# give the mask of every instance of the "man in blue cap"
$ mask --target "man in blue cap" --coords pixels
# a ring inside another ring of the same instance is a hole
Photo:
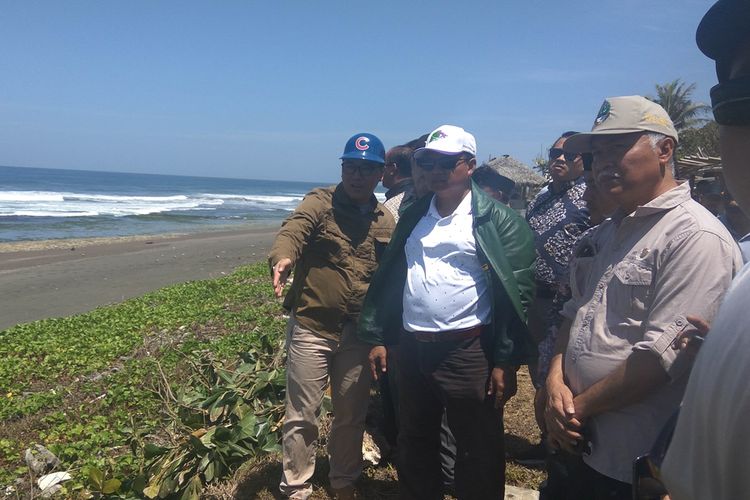
[[[287,332],[287,394],[282,443],[283,453],[282,493],[293,499],[307,499],[312,493],[311,479],[315,466],[315,442],[318,436],[317,419],[324,393],[330,380],[334,416],[328,441],[330,464],[329,481],[337,499],[354,499],[354,483],[362,471],[361,448],[371,380],[367,367],[369,346],[357,339],[355,327],[361,306],[380,255],[387,244],[394,226],[393,216],[374,196],[374,189],[382,178],[384,165],[384,148],[380,140],[372,134],[362,133],[349,138],[342,156],[341,183],[333,187],[315,189],[306,196],[294,212],[284,222],[269,253],[275,293],[280,298],[291,269],[295,271],[292,285],[284,301],[285,308],[291,312]]]

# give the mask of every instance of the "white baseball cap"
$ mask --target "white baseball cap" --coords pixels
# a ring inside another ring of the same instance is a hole
[[[425,147],[417,149],[414,154],[424,151],[434,151],[448,155],[455,155],[463,153],[467,153],[476,156],[476,141],[473,135],[465,131],[463,128],[450,125],[442,125],[430,133],[426,141]]]

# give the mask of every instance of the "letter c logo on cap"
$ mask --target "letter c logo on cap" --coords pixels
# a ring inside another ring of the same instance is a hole
[[[355,146],[358,150],[363,151],[365,151],[369,149],[369,143],[368,145],[369,140],[367,137],[361,136],[363,137],[358,137],[355,142]]]

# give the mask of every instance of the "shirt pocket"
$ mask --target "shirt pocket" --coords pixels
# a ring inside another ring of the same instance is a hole
[[[614,270],[614,275],[608,290],[608,309],[617,311],[625,322],[631,320],[640,321],[644,320],[650,305],[652,291],[653,271],[648,265],[641,263],[626,260],[617,264]]]
[[[315,262],[315,265],[335,265],[343,261],[346,256],[346,252],[347,242],[340,229],[333,221],[326,217],[322,222],[309,248],[310,255]]]

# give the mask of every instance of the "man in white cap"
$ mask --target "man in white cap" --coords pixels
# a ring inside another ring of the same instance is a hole
[[[673,500],[750,499],[750,481],[747,474],[750,457],[750,428],[747,421],[750,410],[750,336],[747,325],[750,290],[750,265],[745,265],[722,304],[696,360],[687,388],[673,437],[662,466],[662,477]],[[712,6],[699,25],[696,36],[700,50],[715,61],[719,83],[711,91],[714,116],[719,126],[723,171],[727,187],[745,213],[750,215],[750,174],[748,162],[750,155],[750,3],[746,0],[721,0]]]
[[[551,443],[565,450],[583,452],[583,477],[578,480],[588,488],[589,498],[631,499],[632,460],[648,451],[668,418],[678,409],[686,381],[686,364],[671,345],[688,323],[683,314],[687,311],[712,319],[733,277],[741,266],[741,256],[731,236],[714,216],[691,198],[688,183],[676,181],[673,171],[673,154],[679,137],[664,108],[638,95],[605,99],[590,133],[573,135],[564,143],[565,151],[591,152],[597,187],[617,202],[618,212],[582,239],[574,252],[570,270],[572,297],[562,309],[564,318],[546,384],[548,397],[545,419]]]
[[[470,180],[476,164],[476,144],[473,136],[460,127],[444,125],[429,134],[425,146],[414,152],[415,163],[425,172],[433,195],[421,197],[403,212],[366,296],[359,323],[359,337],[373,346],[369,356],[374,376],[387,371],[386,346],[397,342],[387,337],[393,332],[399,332],[399,408],[400,416],[398,473],[401,499],[442,499],[439,454],[439,430],[444,409],[456,441],[455,490],[460,499],[503,499],[504,467],[502,407],[516,391],[516,369],[533,358],[535,349],[526,328],[526,308],[533,294],[532,264],[534,259],[533,235],[522,217],[488,196]]]

